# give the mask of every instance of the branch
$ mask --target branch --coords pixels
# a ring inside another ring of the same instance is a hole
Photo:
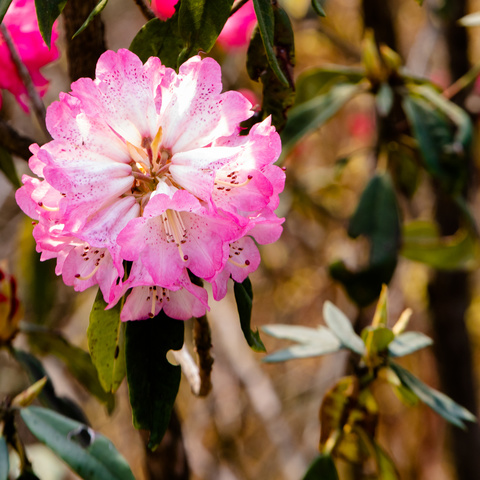
[[[210,391],[212,387],[210,376],[214,360],[210,353],[212,347],[211,340],[211,330],[205,315],[194,319],[194,338],[195,348],[198,356],[199,364],[200,385],[198,393],[198,396],[206,396]]]
[[[45,107],[34,85],[31,77],[17,50],[5,24],[1,22],[0,26],[0,30],[19,75],[26,89],[32,108],[42,130],[48,139],[51,139],[50,135],[46,128],[45,120],[46,112]]]
[[[148,21],[149,20],[156,18],[156,16],[152,9],[145,4],[144,0],[134,0],[137,5],[140,9],[142,13]]]
[[[28,161],[32,155],[29,149],[29,146],[36,142],[28,137],[21,135],[6,122],[2,119],[0,119],[0,144],[4,147],[9,151],[24,160]]]

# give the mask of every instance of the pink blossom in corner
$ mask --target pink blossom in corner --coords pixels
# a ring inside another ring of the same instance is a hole
[[[35,220],[34,236],[43,259],[57,258],[56,273],[78,291],[97,284],[110,308],[127,295],[121,315],[122,320],[136,320],[156,316],[162,308],[169,317],[183,320],[204,314],[209,305],[206,290],[192,283],[188,274],[212,283],[216,300],[225,295],[229,278],[240,281],[257,268],[261,258],[256,245],[275,241],[281,233],[283,220],[274,215],[285,180],[283,169],[273,165],[281,151],[280,139],[269,119],[253,126],[248,135],[240,136],[240,123],[252,116],[251,103],[238,92],[222,92],[220,66],[211,58],[193,57],[180,67],[179,73],[163,66],[158,58],[152,56],[145,65],[130,50],[103,53],[97,65],[96,80],[82,78],[72,84],[72,91],[47,109],[47,127],[54,140],[41,147],[34,145],[29,165],[38,178],[23,176],[24,186],[17,191],[16,198],[21,208]],[[124,270],[125,262],[131,262],[127,277]]]
[[[178,2],[178,0],[151,0],[151,7],[156,16],[162,20],[166,20],[175,14],[175,6]]]
[[[218,44],[225,50],[228,51],[245,47],[249,44],[250,38],[255,27],[257,21],[252,0],[249,0],[246,4],[241,7],[235,14],[228,19],[217,40]]]
[[[5,16],[3,21],[14,43],[19,55],[29,72],[33,82],[41,96],[45,94],[48,82],[39,71],[42,67],[58,58],[59,53],[55,43],[58,37],[57,29],[55,23],[52,35],[52,46],[50,50],[42,39],[37,22],[34,0],[13,0]],[[1,34],[0,35],[0,89],[10,90],[24,110],[28,113],[27,96],[27,91],[12,60],[9,50]]]

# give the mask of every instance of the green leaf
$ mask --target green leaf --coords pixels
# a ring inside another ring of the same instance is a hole
[[[56,20],[62,12],[68,0],[35,0],[35,4],[38,22],[40,31],[45,42],[50,49],[51,44],[51,37],[53,25]]]
[[[74,38],[78,35],[86,28],[96,15],[100,14],[102,10],[107,6],[108,0],[100,0],[93,10],[91,12],[88,17],[82,25],[73,36],[72,38]]]
[[[267,352],[260,336],[258,329],[254,332],[251,328],[251,317],[253,297],[253,292],[251,283],[249,278],[247,276],[243,283],[234,282],[234,293],[242,331],[249,346],[256,352]]]
[[[179,59],[179,63],[182,63],[192,56],[197,55],[199,51],[209,52],[215,43],[218,36],[222,30],[230,14],[233,0],[182,0],[180,4],[178,27],[184,42],[184,47]]]
[[[396,468],[392,460],[386,452],[375,442],[373,442],[373,447],[375,455],[375,459],[377,464],[378,474],[378,480],[399,480],[399,476]]]
[[[397,259],[397,253],[400,247],[400,218],[395,193],[388,173],[377,174],[372,178],[363,192],[356,210],[350,220],[348,234],[353,238],[363,235],[370,238],[370,256],[368,266],[358,272],[352,272],[346,268],[343,262],[336,262],[330,266],[330,272],[333,278],[341,282],[344,286],[349,296],[360,306],[366,306],[376,299],[380,293],[383,284],[388,284],[395,270]]]
[[[323,308],[323,316],[326,323],[330,329],[340,341],[344,347],[349,349],[360,355],[365,354],[365,345],[362,340],[355,332],[350,321],[341,310],[329,301],[325,301]]]
[[[322,125],[340,110],[350,99],[363,90],[363,86],[355,84],[344,83],[340,83],[335,85],[326,93],[291,109],[289,113],[286,125],[281,135],[284,155],[305,135],[311,131],[318,128]]]
[[[381,117],[387,117],[392,109],[394,98],[394,92],[392,88],[386,83],[382,83],[378,91],[375,96],[375,100],[376,106],[378,112]]]
[[[150,20],[137,34],[133,40],[129,48],[131,51],[138,55],[143,62],[147,61],[149,57],[154,56],[161,58],[162,64],[171,68],[177,69],[178,65],[178,58],[184,47],[183,41],[180,35],[178,24],[178,12],[164,22],[157,18]]]
[[[8,446],[5,439],[0,432],[0,480],[8,480],[9,468],[9,457]]]
[[[105,309],[107,305],[100,290],[99,289],[90,316],[90,320],[87,332],[88,343],[92,361],[97,370],[100,383],[105,391],[115,393],[119,387],[126,374],[125,357],[125,326],[120,320],[120,314],[123,302],[118,302],[116,306],[106,311]]]
[[[295,341],[300,343],[300,345],[294,345],[276,352],[265,357],[262,361],[270,363],[284,361],[292,359],[312,357],[333,353],[341,349],[342,345],[335,335],[329,330],[324,327],[320,326],[316,329],[307,327],[277,324],[262,327],[262,330],[273,337]]]
[[[28,335],[31,347],[36,349],[43,354],[52,354],[65,363],[68,370],[86,389],[100,401],[106,405],[109,412],[113,411],[114,405],[114,396],[110,393],[105,392],[100,383],[96,369],[92,362],[90,355],[82,349],[69,343],[59,332],[52,331],[32,325],[28,325],[23,327],[22,331]]]
[[[362,68],[352,67],[348,67],[337,65],[327,65],[320,68],[311,68],[300,74],[296,82],[296,88],[295,107],[319,95],[327,93],[334,85],[339,83],[346,84],[357,84],[365,78],[365,72]]]
[[[312,7],[317,14],[322,17],[326,17],[327,16],[325,11],[320,0],[311,0],[311,3]]]
[[[470,231],[465,229],[458,230],[454,235],[446,237],[441,237],[438,227],[435,223],[427,221],[413,221],[404,225],[403,236],[403,243],[401,253],[406,258],[426,264],[434,268],[442,270],[450,270],[467,268],[475,266],[478,248],[476,240]]]
[[[0,23],[2,22],[5,15],[12,1],[13,0],[0,0]]]
[[[134,480],[134,477],[127,463],[115,448],[111,441],[99,433],[94,431],[85,425],[41,407],[31,406],[20,411],[20,415],[28,428],[39,441],[43,443],[64,461],[80,476],[86,480]]]
[[[479,26],[480,24],[480,12],[474,12],[463,17],[458,20],[458,23],[463,26],[466,27]]]
[[[365,343],[366,348],[368,357],[372,357],[387,350],[390,343],[394,340],[395,336],[393,332],[389,329],[385,327],[371,327],[369,326],[364,328],[361,334],[361,337]]]
[[[127,322],[125,335],[126,339],[126,362],[130,401],[132,409],[134,426],[138,429],[144,429],[150,431],[149,448],[154,449],[160,442],[167,429],[173,406],[179,388],[181,376],[181,367],[170,364],[166,358],[166,354],[170,349],[178,350],[182,347],[184,338],[184,322],[172,319],[165,315],[162,310],[156,317],[147,320]]]
[[[420,332],[405,332],[395,337],[395,339],[388,345],[389,352],[392,357],[399,357],[407,355],[416,351],[427,347],[433,344],[433,340],[427,336]]]
[[[428,386],[421,381],[407,370],[397,364],[391,362],[390,367],[396,374],[404,386],[408,388],[423,402],[435,411],[447,421],[463,429],[467,428],[463,421],[476,422],[476,417],[466,409],[442,393]]]
[[[67,397],[59,397],[57,396],[52,382],[41,362],[34,356],[26,352],[15,349],[13,352],[15,358],[22,366],[26,372],[32,384],[46,376],[47,380],[46,383],[39,395],[38,399],[47,407],[82,423],[89,423],[84,413],[78,405]]]
[[[314,460],[310,465],[303,479],[304,480],[337,480],[339,479],[337,471],[335,465],[331,456],[326,454],[322,454],[317,457]]]
[[[257,18],[259,29],[268,61],[272,69],[280,81],[285,87],[289,86],[289,82],[281,68],[275,53],[275,44],[274,40],[275,28],[275,23],[274,12],[271,0],[253,0],[254,7]]]
[[[19,179],[13,160],[12,156],[7,150],[0,146],[0,169],[5,175],[9,181],[10,181],[14,188],[18,189],[22,185]]]

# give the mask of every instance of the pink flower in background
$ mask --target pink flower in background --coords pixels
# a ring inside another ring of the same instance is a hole
[[[274,164],[281,151],[280,139],[269,119],[253,126],[248,135],[240,136],[240,123],[252,116],[251,103],[238,92],[222,92],[220,66],[211,58],[193,57],[180,67],[179,73],[163,66],[157,57],[150,58],[145,65],[130,50],[103,53],[98,62],[95,80],[83,78],[73,83],[71,94],[63,94],[47,110],[47,127],[54,140],[41,147],[32,146],[31,170],[40,178],[23,177],[24,186],[16,192],[17,203],[35,221],[34,236],[43,259],[57,258],[56,272],[78,291],[98,284],[110,308],[124,295],[128,294],[121,316],[122,320],[136,320],[155,316],[162,308],[171,318],[183,319],[203,315],[208,307],[207,292],[190,281],[189,273],[212,283],[215,300],[225,296],[229,277],[241,282],[259,266],[260,258],[256,243],[271,243],[279,237],[283,220],[274,214],[284,183],[284,172]],[[124,261],[132,262],[126,279]]]
[[[237,49],[245,47],[249,44],[250,38],[257,21],[252,0],[250,0],[244,5],[231,17],[227,21],[217,40],[218,44],[224,49],[228,51],[233,49]]]
[[[178,0],[151,0],[151,7],[156,16],[162,20],[166,20],[175,14],[175,6],[178,2]]]
[[[34,0],[13,0],[4,18],[3,22],[7,29],[23,62],[31,75],[34,84],[41,95],[45,94],[48,82],[40,72],[40,68],[57,59],[59,55],[55,42],[59,38],[55,25],[52,35],[52,46],[50,50],[42,39],[37,22]],[[27,92],[14,64],[7,46],[0,33],[0,88],[9,90],[15,97],[24,110],[28,113]]]

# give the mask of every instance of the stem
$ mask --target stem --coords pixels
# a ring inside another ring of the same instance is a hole
[[[26,89],[32,108],[42,130],[48,139],[51,139],[50,135],[46,128],[45,120],[46,112],[45,107],[34,85],[31,77],[17,50],[5,24],[1,22],[0,27],[0,32],[4,39],[18,73]]]
[[[456,95],[462,90],[467,87],[474,82],[480,73],[480,62],[478,62],[465,74],[448,87],[443,91],[443,96],[450,99]]]
[[[199,386],[198,396],[206,396],[210,391],[212,387],[210,376],[214,360],[210,353],[212,347],[211,340],[211,330],[205,315],[194,319],[194,338],[195,348],[198,356],[199,362],[200,388]]]
[[[137,5],[140,9],[145,18],[149,20],[156,18],[156,16],[152,9],[145,4],[144,0],[134,0]]]

